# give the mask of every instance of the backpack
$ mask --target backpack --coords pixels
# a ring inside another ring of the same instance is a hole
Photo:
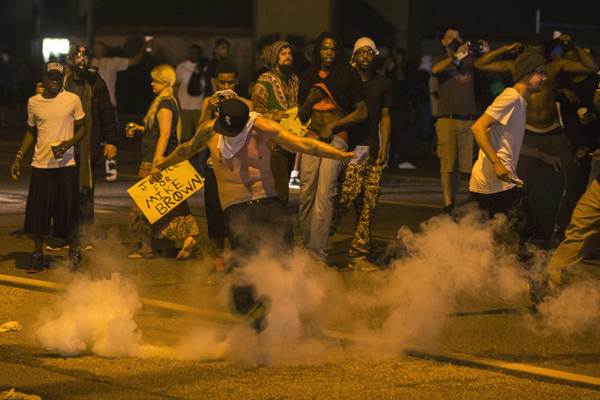
[[[187,91],[190,96],[201,96],[204,90],[204,86],[203,71],[200,69],[198,64],[191,76],[187,87]]]

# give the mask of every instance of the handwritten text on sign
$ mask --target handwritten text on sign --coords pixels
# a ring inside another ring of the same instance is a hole
[[[137,182],[127,191],[133,200],[151,224],[157,221],[193,194],[203,187],[203,179],[188,161],[184,161],[180,163],[162,170],[161,172],[162,178],[156,182],[150,175]]]

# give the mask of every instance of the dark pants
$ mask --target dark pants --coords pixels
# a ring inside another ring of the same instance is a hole
[[[392,125],[392,129],[390,137],[390,149],[389,154],[390,164],[396,165],[406,161],[414,161],[416,142],[416,129],[410,115],[409,110],[397,108],[392,110],[391,115]]]
[[[197,168],[205,179],[204,184],[204,201],[208,232],[208,236],[214,248],[210,250],[219,254],[224,249],[224,240],[227,235],[223,210],[220,201],[218,190],[218,184],[213,169],[207,165],[207,161],[210,156],[210,152],[206,150],[199,153]]]
[[[208,236],[215,247],[222,250],[224,246],[224,239],[227,235],[225,224],[224,213],[221,206],[218,191],[218,186],[214,172],[212,168],[207,168],[207,171],[205,175],[204,198],[208,232]]]
[[[292,221],[285,207],[278,198],[266,198],[253,201],[229,206],[224,210],[227,229],[229,233],[230,247],[234,254],[234,266],[240,266],[251,257],[257,255],[262,249],[274,257],[283,253],[291,253],[293,246],[293,228]],[[235,310],[242,315],[248,314],[256,303],[256,295],[254,285],[250,284],[235,285],[235,283],[232,287],[232,300]]]
[[[280,148],[272,150],[271,155],[271,168],[275,184],[275,189],[278,196],[284,205],[287,205],[289,197],[289,181],[291,169],[292,169],[294,164],[295,154],[284,150]]]
[[[537,225],[533,211],[529,203],[522,190],[515,187],[515,188],[498,193],[488,194],[484,194],[471,192],[471,198],[476,201],[482,210],[487,211],[489,218],[493,218],[497,214],[501,213],[507,216],[511,229],[517,232],[519,236],[519,243],[523,244],[530,239],[536,230]]]
[[[536,218],[543,228],[543,239],[547,247],[553,242],[553,235],[561,236],[568,225],[573,210],[578,200],[578,192],[576,187],[575,170],[571,145],[562,128],[559,127],[547,133],[535,133],[526,131],[523,144],[530,148],[535,148],[547,154],[559,157],[561,161],[561,168],[557,173],[552,167],[536,158],[521,155],[517,169],[518,175],[525,183],[524,189],[525,193],[536,213]]]
[[[95,219],[94,208],[94,201],[96,181],[99,171],[98,160],[94,160],[91,164],[91,174],[92,186],[91,188],[82,186],[79,187],[79,216],[81,225],[92,225]],[[77,169],[79,172],[79,165]]]
[[[44,169],[32,167],[31,178],[26,207],[25,220],[25,232],[34,237],[48,236],[52,231],[55,236],[65,240],[71,240],[75,238],[78,222],[78,191],[77,166],[51,169]]]

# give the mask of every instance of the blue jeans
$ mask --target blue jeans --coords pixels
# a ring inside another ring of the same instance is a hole
[[[323,259],[327,257],[327,251],[334,206],[334,200],[338,190],[338,177],[342,167],[342,163],[332,159],[326,159],[306,154],[302,154],[300,170],[300,181],[301,189],[299,199],[299,221],[305,247],[315,256]],[[347,148],[346,142],[335,135],[330,145],[342,150]]]

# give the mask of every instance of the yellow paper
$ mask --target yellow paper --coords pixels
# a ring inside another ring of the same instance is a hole
[[[128,193],[150,223],[154,223],[167,214],[177,206],[203,187],[204,180],[187,160],[162,170],[161,173],[162,177],[159,181],[155,181],[150,175],[139,181],[128,189]]]
[[[299,110],[297,106],[286,111],[287,117],[283,119],[279,122],[281,126],[285,129],[290,133],[299,136],[305,136],[308,130],[308,126],[310,122],[310,119],[306,124],[302,124],[299,118],[298,114]]]

